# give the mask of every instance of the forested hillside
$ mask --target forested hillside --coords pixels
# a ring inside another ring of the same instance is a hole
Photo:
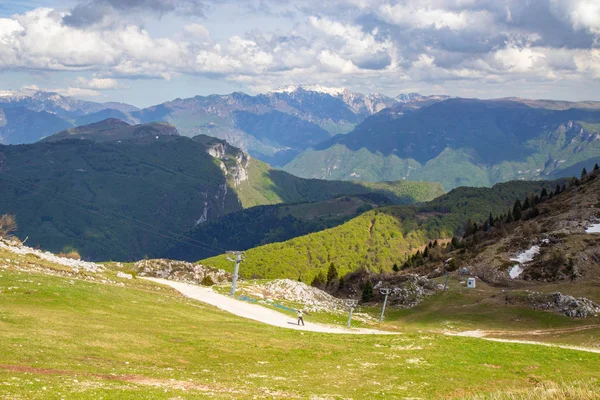
[[[496,185],[492,188],[459,188],[427,204],[420,206],[393,206],[379,208],[365,213],[337,227],[295,238],[285,242],[269,244],[248,250],[241,274],[246,277],[301,279],[308,283],[320,272],[325,272],[332,262],[342,275],[363,266],[374,271],[390,271],[395,263],[400,264],[430,240],[450,238],[463,227],[468,219],[476,221],[485,220],[491,213],[499,215],[507,212],[516,199],[523,198],[531,192],[540,192],[542,188],[553,189],[557,182],[510,182]],[[222,256],[202,260],[203,264],[231,270],[233,265]]]
[[[163,123],[132,125],[116,119],[108,120],[64,131],[35,144],[16,146],[0,146],[0,181],[4,187],[0,194],[0,213],[14,214],[19,222],[19,237],[29,237],[29,243],[54,251],[74,249],[87,259],[102,260],[129,260],[162,255],[167,245],[201,224],[242,209],[258,205],[298,202],[322,201],[344,195],[378,193],[394,204],[406,204],[430,200],[445,192],[439,184],[406,182],[372,183],[307,180],[271,168],[266,164],[249,158],[245,153],[221,140],[201,135],[192,138],[180,137],[174,127]],[[324,225],[312,223],[282,236],[274,233],[265,237],[287,239],[296,232],[302,234],[340,223],[332,221]],[[203,249],[194,241],[185,243],[195,249]],[[258,237],[252,245],[260,244],[264,238]]]

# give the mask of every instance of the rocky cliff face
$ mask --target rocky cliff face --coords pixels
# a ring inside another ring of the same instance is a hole
[[[235,187],[239,186],[242,182],[247,181],[249,177],[248,166],[250,156],[245,153],[244,152],[230,146],[224,142],[219,142],[208,147],[207,152],[209,154],[220,161],[220,167],[228,181]],[[226,195],[226,187],[222,190],[224,190]]]

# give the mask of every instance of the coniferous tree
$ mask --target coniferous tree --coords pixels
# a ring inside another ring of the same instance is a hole
[[[522,210],[526,210],[530,208],[530,206],[529,197],[526,197],[524,202],[523,203]]]
[[[540,197],[542,199],[544,199],[548,197],[548,192],[546,188],[543,188],[541,192]]]
[[[490,212],[488,220],[488,223],[489,227],[493,227],[495,223],[494,217],[493,216],[491,212]]]
[[[561,188],[559,184],[557,184],[556,189],[554,193],[556,195],[560,194],[561,192]]]
[[[465,234],[464,232],[464,237],[467,237],[471,235],[475,232],[475,225],[470,217],[465,224],[465,229],[464,227]]]
[[[458,240],[454,235],[451,240],[450,246],[451,244],[452,249],[458,249],[460,246],[460,242],[459,244]]]
[[[396,264],[398,263],[394,263],[393,266],[393,271],[398,272],[400,271],[400,269],[398,265]]]
[[[506,218],[506,222],[509,223],[514,221],[514,218],[512,213],[509,209],[509,213],[508,211]]]
[[[516,201],[513,208],[513,216],[514,220],[520,220],[522,216],[522,208],[520,200],[516,200]]]
[[[311,286],[319,288],[323,287],[326,283],[326,278],[322,271],[316,275],[311,283]]]
[[[367,281],[363,287],[362,294],[361,298],[363,302],[367,302],[371,300],[373,297],[373,286],[370,281]]]
[[[338,290],[342,290],[344,287],[345,282],[344,281],[344,277],[340,277],[338,286]]]
[[[327,275],[327,285],[330,285],[334,280],[338,279],[338,272],[333,262],[332,262],[329,267]]]
[[[587,171],[585,167],[582,170],[581,175],[581,179],[582,181],[586,179],[588,175],[587,176]]]
[[[597,162],[594,166],[593,171],[598,171],[600,168],[600,167]]]
[[[423,254],[423,258],[427,258],[429,257],[429,253],[428,249],[430,248],[426,247],[425,248]]]

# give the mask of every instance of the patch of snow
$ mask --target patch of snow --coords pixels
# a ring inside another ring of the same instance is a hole
[[[532,247],[524,252],[517,254],[516,258],[512,258],[509,260],[518,262],[520,264],[533,261],[533,260],[535,256],[536,255],[540,253],[540,247],[537,245],[533,245]]]
[[[600,223],[596,224],[594,224],[589,227],[586,229],[586,233],[600,233]]]
[[[529,249],[519,254],[514,258],[509,259],[518,263],[512,267],[509,271],[509,275],[511,279],[515,279],[519,277],[524,270],[522,267],[522,264],[533,261],[535,256],[540,253],[540,248],[538,245],[534,245]]]
[[[333,87],[329,87],[318,85],[290,85],[269,91],[269,93],[292,93],[301,90],[326,94],[328,94],[334,97],[339,96],[347,92],[346,88]]]
[[[522,272],[524,271],[522,267],[518,264],[512,267],[509,272],[509,275],[511,279],[515,279],[519,277]]]

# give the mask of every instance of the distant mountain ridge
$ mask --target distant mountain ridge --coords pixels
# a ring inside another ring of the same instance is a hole
[[[57,141],[67,139],[85,139],[100,142],[132,139],[147,136],[154,137],[165,136],[179,136],[176,128],[169,124],[162,122],[155,122],[143,124],[132,125],[119,119],[113,118],[109,118],[102,121],[62,131],[43,139],[42,142],[46,142]]]
[[[24,144],[33,143],[45,137],[66,129],[76,126],[100,121],[110,117],[115,117],[131,122],[135,122],[130,118],[129,113],[137,111],[137,107],[127,104],[114,102],[100,103],[82,100],[52,92],[47,92],[30,89],[12,91],[0,91],[0,144]]]
[[[421,101],[427,98],[413,93],[396,99],[377,93],[366,95],[349,91],[343,88],[336,88],[314,85],[297,85],[285,87],[254,96],[239,92],[223,95],[198,96],[186,99],[178,99],[131,113],[139,122],[165,121],[175,125],[183,136],[203,134],[220,138],[247,151],[252,156],[276,166],[282,166],[302,151],[334,135],[347,133],[367,117],[400,102]]]
[[[403,105],[396,105],[366,119],[351,133],[333,138],[303,152],[283,168],[290,173],[307,178],[378,181],[400,179],[441,182],[447,190],[460,186],[489,186],[503,181],[541,179],[564,176],[560,171],[580,162],[594,163],[600,160],[600,102],[575,103],[541,100],[505,99],[485,100],[453,98],[444,100],[440,99],[416,109],[407,108]]]
[[[395,105],[404,105],[409,108],[419,108],[431,101],[430,97],[412,93],[402,94],[394,98],[377,93],[365,94],[350,91],[344,88],[336,88],[317,85],[291,85],[254,96],[239,92],[223,95],[197,96],[185,99],[177,99],[140,110],[133,106],[120,103],[102,103],[80,100],[55,93],[32,90],[10,91],[0,91],[0,108],[26,109],[34,112],[51,114],[63,120],[62,125],[48,124],[62,129],[98,122],[108,118],[117,118],[132,124],[155,122],[166,122],[175,126],[182,135],[190,137],[203,134],[223,139],[247,152],[254,157],[276,166],[283,166],[301,152],[335,135],[348,133],[367,117]],[[0,132],[0,139],[4,144],[32,143],[53,132],[48,129],[39,129],[32,132],[29,125],[23,121],[25,117],[11,116],[10,134]],[[36,119],[53,119],[43,114]],[[30,119],[32,113],[22,112]]]

